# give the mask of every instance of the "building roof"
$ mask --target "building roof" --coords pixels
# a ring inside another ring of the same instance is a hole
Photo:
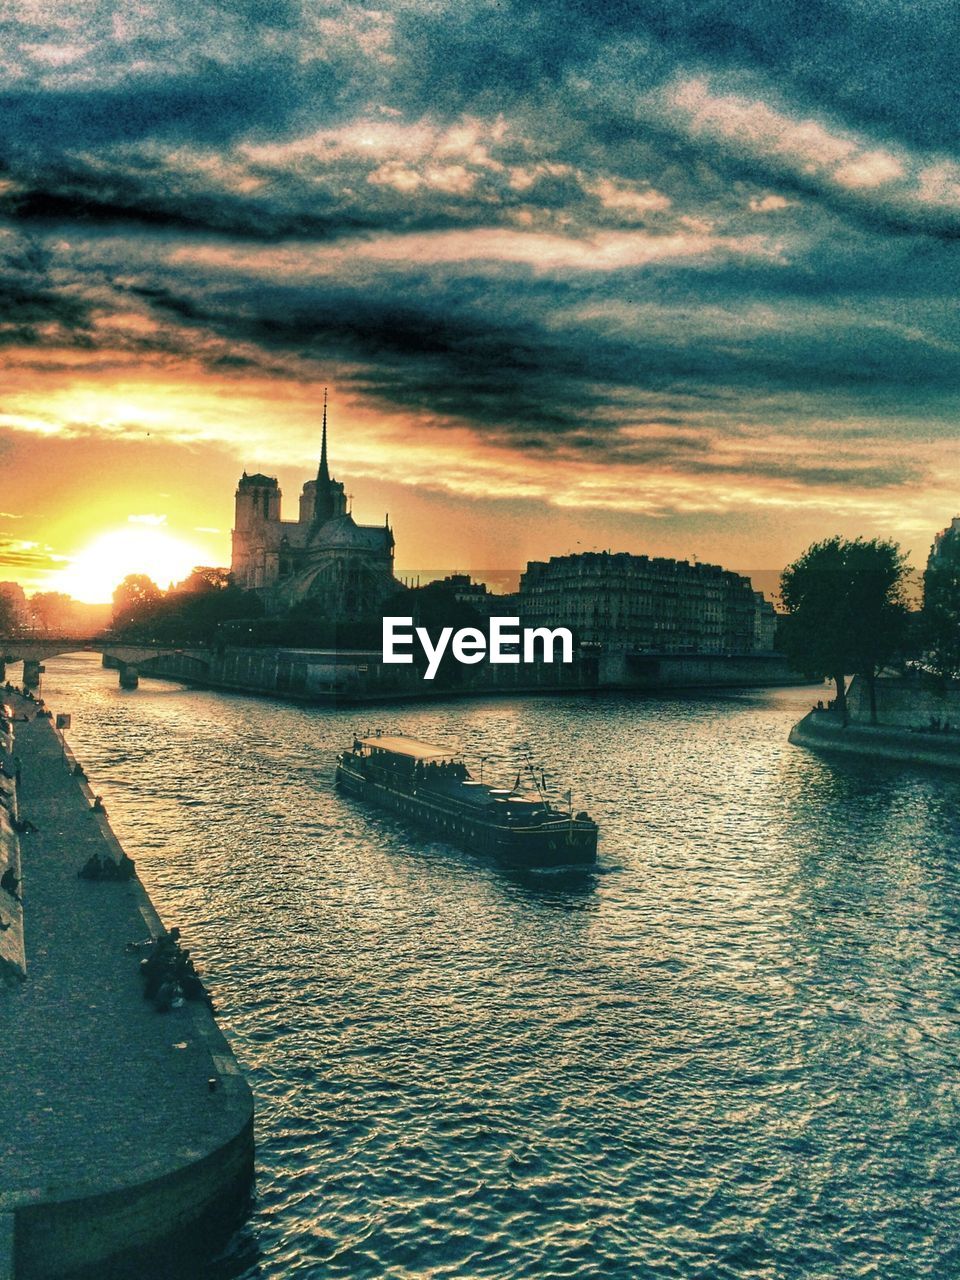
[[[389,550],[393,544],[392,531],[386,526],[358,526],[350,514],[345,514],[326,521],[310,538],[310,546],[314,549],[349,549],[379,551]]]
[[[277,478],[267,476],[261,473],[257,473],[250,475],[244,472],[239,483],[242,486],[257,486],[268,485],[272,487],[277,487],[278,483]]]
[[[445,750],[437,746],[415,738],[402,735],[375,735],[360,739],[361,743],[365,746],[416,759],[449,759],[460,755],[458,751]]]

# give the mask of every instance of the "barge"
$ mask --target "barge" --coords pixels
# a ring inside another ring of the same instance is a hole
[[[474,780],[458,756],[430,743],[402,735],[377,735],[354,739],[353,747],[337,756],[336,783],[341,790],[415,822],[446,841],[512,865],[535,867],[552,867],[593,864],[597,858],[598,825],[585,813],[559,810],[539,792],[534,797]]]

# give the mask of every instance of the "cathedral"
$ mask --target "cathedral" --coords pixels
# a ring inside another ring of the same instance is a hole
[[[296,522],[281,519],[281,494],[276,477],[242,474],[236,493],[235,526],[233,530],[231,571],[236,586],[262,594],[268,613],[279,613],[304,600],[315,600],[324,614],[333,621],[348,622],[376,616],[383,601],[400,586],[393,575],[394,537],[387,521],[381,526],[357,525],[349,511],[343,484],[330,477],[327,452],[327,404],[324,396],[321,455],[317,478],[304,483]]]

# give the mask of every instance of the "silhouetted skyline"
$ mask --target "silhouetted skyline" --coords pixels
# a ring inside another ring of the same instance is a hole
[[[776,570],[816,538],[836,533],[897,538],[921,565],[934,534],[958,510],[956,240],[960,226],[953,12],[931,6],[678,3],[572,6],[550,3],[340,6],[247,3],[228,7],[161,2],[139,12],[124,6],[11,6],[2,27],[2,343],[0,574],[32,589],[91,581],[70,561],[95,543],[94,564],[129,551],[131,530],[180,578],[192,562],[228,564],[233,491],[240,468],[275,474],[291,499],[319,456],[322,386],[330,385],[332,445],[362,521],[390,516],[397,533],[397,572],[435,563],[439,529],[449,567],[521,569],[526,560],[596,546]]]

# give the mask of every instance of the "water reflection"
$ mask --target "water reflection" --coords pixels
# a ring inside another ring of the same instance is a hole
[[[130,695],[89,656],[47,662],[46,695],[74,715],[73,741],[165,918],[181,926],[215,990],[223,1021],[258,1096],[259,1185],[255,1215],[216,1270],[217,1280],[300,1276],[449,1278],[776,1276],[780,1280],[871,1274],[902,1280],[960,1270],[952,1224],[958,1180],[956,1058],[960,981],[956,782],[916,772],[822,760],[785,743],[787,728],[812,701],[808,689],[660,700],[601,697],[423,705],[388,712],[383,723],[453,746],[509,776],[517,747],[533,743],[548,773],[601,823],[600,867],[570,877],[510,872],[414,833],[390,817],[338,796],[332,789],[334,753],[373,717],[219,696],[148,681]]]

